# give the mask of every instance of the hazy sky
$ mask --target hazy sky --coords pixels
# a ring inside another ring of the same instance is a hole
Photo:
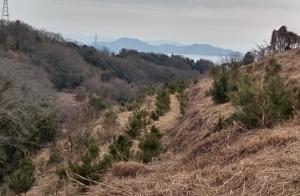
[[[171,40],[186,43],[207,43],[223,47],[242,50],[251,49],[256,43],[260,43],[269,38],[271,33],[272,29],[277,28],[283,24],[287,26],[292,30],[300,33],[300,0],[9,0],[10,15],[12,19],[19,19],[38,28],[61,33],[65,35],[93,35],[97,33],[100,36],[116,38],[119,37],[133,37],[145,40]]]

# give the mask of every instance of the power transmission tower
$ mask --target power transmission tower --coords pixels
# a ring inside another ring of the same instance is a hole
[[[94,48],[97,49],[98,35],[96,33],[94,43]]]
[[[1,20],[7,23],[9,20],[9,13],[8,4],[8,0],[4,0],[3,3],[2,16]]]

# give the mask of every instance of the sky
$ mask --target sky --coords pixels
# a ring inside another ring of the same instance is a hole
[[[268,40],[273,29],[278,28],[282,25],[286,25],[291,30],[300,34],[300,0],[8,0],[11,20],[19,19],[39,29],[45,29],[53,32],[60,33],[65,36],[73,38],[92,37],[96,34],[102,39],[112,38],[127,37],[138,38],[142,40],[167,40],[179,42],[184,44],[199,43],[206,43],[225,48],[242,51],[253,49],[256,45]]]

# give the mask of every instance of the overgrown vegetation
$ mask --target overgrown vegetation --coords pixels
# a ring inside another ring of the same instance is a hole
[[[107,128],[111,128],[115,126],[116,126],[117,122],[117,115],[114,111],[110,110],[111,111],[106,112],[104,116],[104,127]]]
[[[279,77],[279,72],[281,68],[281,65],[277,63],[275,59],[271,59],[266,67],[264,77],[259,80],[255,80],[246,75],[242,74],[231,68],[225,67],[219,68],[215,68],[212,73],[214,80],[210,93],[215,103],[220,104],[230,101],[235,106],[237,110],[231,119],[237,121],[243,126],[249,129],[257,127],[267,127],[269,128],[282,121],[291,118],[293,111],[296,107],[297,103],[295,96],[292,91],[288,90],[285,85],[283,79]]]
[[[186,93],[183,91],[177,94],[177,98],[179,102],[180,106],[180,111],[182,115],[185,113],[185,109],[187,105],[188,101],[188,97]]]
[[[220,104],[225,103],[229,101],[229,97],[231,92],[236,90],[237,88],[236,84],[235,82],[238,76],[238,73],[236,69],[228,69],[225,67],[216,67],[211,70],[211,74],[214,80],[212,87],[209,92],[209,93],[212,97],[213,101],[218,104]]]
[[[232,102],[239,110],[233,115],[233,119],[237,120],[243,125],[248,128],[263,127],[267,127],[269,128],[273,126],[278,122],[289,119],[292,115],[294,106],[292,93],[286,88],[282,79],[278,77],[271,78],[265,83],[261,86],[250,79],[245,77],[240,80],[238,85],[238,89],[232,96]]]
[[[90,104],[91,108],[97,112],[99,112],[107,108],[107,106],[104,102],[103,99],[99,98],[93,98],[90,100]]]
[[[86,186],[92,185],[96,181],[100,181],[100,175],[106,172],[106,170],[111,166],[112,159],[110,155],[105,155],[101,160],[99,155],[100,151],[99,147],[94,138],[89,135],[85,135],[85,138],[83,143],[83,151],[80,157],[80,161],[72,162],[74,161],[69,161],[67,166],[59,166],[56,171],[57,175],[63,178],[66,177],[73,179],[81,183]]]
[[[128,126],[126,132],[129,136],[134,138],[140,135],[143,129],[147,124],[147,120],[148,112],[144,110],[140,110],[139,108],[135,110],[134,111],[132,116],[129,120]]]
[[[171,81],[164,84],[164,88],[167,89],[168,89],[169,93],[173,94],[177,92],[181,93],[182,92],[186,89],[186,82],[183,80],[173,80],[175,81]]]
[[[159,116],[163,116],[165,114],[170,110],[170,94],[167,88],[161,88],[157,93],[155,107],[156,105],[155,115]]]
[[[139,147],[140,151],[138,155],[140,160],[144,162],[145,163],[152,161],[153,158],[159,155],[160,152],[162,148],[162,146],[160,142],[161,134],[159,129],[154,126],[151,128],[151,132],[145,135],[141,140],[139,144]]]
[[[32,105],[28,105],[17,102],[13,102],[6,97],[10,88],[12,87],[10,82],[4,82],[4,84],[0,85],[0,104],[1,102],[0,111],[0,154],[1,152],[0,161],[0,182],[2,182],[4,177],[14,171],[25,156],[32,153],[43,145],[53,140],[56,133],[56,120],[50,108]]]
[[[19,195],[22,193],[26,193],[32,186],[35,180],[34,175],[34,167],[31,161],[29,160],[23,160],[20,164],[19,168],[16,170],[6,178],[6,182],[8,186],[15,194]]]
[[[132,145],[132,142],[129,137],[128,137],[124,135],[121,135],[116,138],[115,138],[109,147],[109,151],[114,161],[127,161],[129,160],[131,156],[130,149]]]

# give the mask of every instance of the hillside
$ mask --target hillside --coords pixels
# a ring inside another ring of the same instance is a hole
[[[36,29],[19,21],[14,21],[1,25],[0,34],[0,155],[0,192],[6,192],[9,176],[11,184],[23,178],[18,175],[32,174],[35,167],[31,160],[33,156],[46,146],[55,146],[56,138],[64,138],[82,131],[88,125],[115,107],[126,108],[138,101],[150,90],[154,90],[165,83],[173,81],[190,81],[201,76],[200,72],[205,72],[212,64],[208,61],[200,64],[185,58],[177,57],[167,57],[160,61],[160,55],[139,53],[133,55],[119,56],[87,46],[80,46],[64,40],[60,35]],[[27,176],[27,187],[33,185],[33,175]],[[156,60],[141,58],[141,55],[149,55]],[[169,63],[179,62],[173,66]]]
[[[46,90],[50,88],[49,85],[53,87],[52,90],[72,90],[80,88],[89,93],[95,93],[99,96],[121,102],[129,99],[140,89],[146,86],[159,84],[173,80],[191,78],[199,76],[199,72],[205,72],[212,63],[208,61],[195,63],[194,61],[177,56],[171,57],[151,54],[152,58],[142,58],[141,56],[150,55],[146,53],[140,54],[117,56],[106,51],[100,51],[88,46],[79,46],[73,43],[65,41],[60,35],[49,32],[37,30],[19,21],[9,23],[0,30],[0,37],[1,63],[3,75],[13,72],[16,67],[7,66],[5,61],[14,61],[18,64],[26,64],[27,68],[18,67],[25,75],[26,69],[35,72],[40,72],[44,79],[35,81],[35,77],[29,82],[38,83],[40,86],[45,85]],[[104,95],[100,89],[115,89]],[[15,77],[18,83],[22,83],[24,80],[8,74],[8,77]],[[122,91],[126,88],[126,92]]]
[[[299,122],[300,100],[300,48],[292,47],[284,51],[272,51],[250,61],[232,59],[221,66],[215,66],[209,61],[203,60],[196,62],[176,55],[168,56],[161,54],[147,53],[124,49],[117,55],[64,41],[59,35],[35,29],[16,20],[10,23],[0,30],[0,156],[0,195],[25,195],[29,196],[44,195],[183,195],[300,195],[300,126]]]
[[[229,104],[216,105],[206,94],[212,83],[212,79],[204,78],[188,89],[189,102],[184,116],[178,120],[174,120],[173,126],[166,129],[163,138],[164,152],[157,161],[147,165],[140,173],[137,166],[124,163],[123,167],[129,170],[130,174],[115,173],[119,166],[113,167],[112,171],[105,176],[103,182],[92,189],[89,195],[214,195],[298,195],[300,191],[299,180],[300,170],[299,166],[300,148],[300,126],[297,113],[294,119],[270,129],[241,130],[238,126],[229,127],[219,131],[214,130],[220,116],[225,118],[234,112],[234,108]],[[298,49],[274,56],[283,66],[283,75],[288,70],[295,70],[285,77],[290,81],[299,80],[298,70],[300,58]],[[261,70],[268,60],[247,66],[248,74],[264,74],[257,69],[258,65]]]
[[[236,110],[230,103],[220,104],[215,104],[210,96],[206,95],[211,86],[213,81],[210,77],[206,77],[193,84],[186,89],[188,100],[184,114],[180,113],[178,96],[171,95],[170,111],[153,123],[157,127],[159,127],[163,135],[161,142],[163,149],[160,156],[145,164],[138,162],[134,157],[129,161],[113,163],[112,167],[104,174],[102,179],[88,188],[87,192],[81,192],[82,195],[242,195],[296,195],[300,193],[299,179],[300,171],[299,165],[300,149],[300,125],[298,121],[298,113],[291,119],[283,123],[278,124],[272,128],[262,128],[246,129],[237,124],[219,128],[219,118],[228,119]],[[40,195],[46,192],[56,192],[60,195],[70,195],[79,194],[81,185],[74,176],[69,178],[70,182],[58,178],[54,173],[55,169],[51,166],[44,165],[40,168],[42,173],[37,175],[37,183],[27,195]],[[282,64],[282,73],[288,84],[293,83],[296,87],[299,79],[298,62],[300,62],[299,49],[272,56],[268,56],[262,61],[243,67],[242,71],[256,78],[264,76],[270,58],[274,58]],[[126,130],[132,111],[116,110],[118,116],[113,135],[123,134],[124,129]],[[64,149],[64,157],[74,156],[73,151],[66,139],[57,140],[58,149]],[[145,98],[140,108],[153,112],[155,108],[155,97],[151,96]],[[101,118],[96,122],[90,125],[94,129],[105,135],[108,133],[103,128],[104,122]],[[47,160],[50,152],[47,152],[48,156],[41,152],[35,159],[40,160]],[[101,152],[108,150],[108,144],[106,139],[101,146]],[[139,140],[133,140],[132,151],[137,150]],[[285,74],[287,70],[295,70],[289,74]],[[65,146],[70,146],[67,150]]]
[[[172,44],[168,44],[152,45],[150,44],[137,39],[129,38],[120,38],[120,39],[110,42],[98,42],[97,44],[98,48],[105,47],[112,51],[118,53],[122,48],[136,50],[140,52],[148,52],[155,53],[170,54],[195,55],[219,56],[226,56],[231,55],[234,51],[227,49],[220,48],[205,44],[180,45],[180,46]]]

